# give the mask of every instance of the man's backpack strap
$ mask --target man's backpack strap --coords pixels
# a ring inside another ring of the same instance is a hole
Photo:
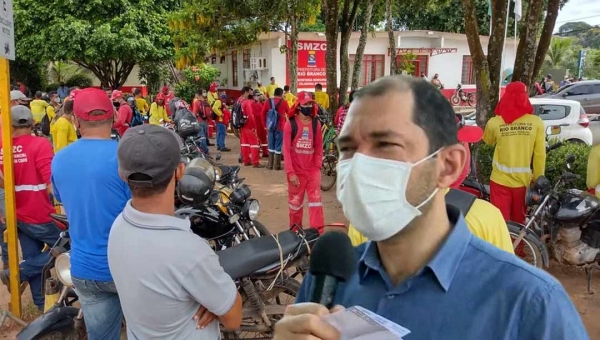
[[[445,196],[445,202],[459,209],[464,216],[466,216],[477,198],[476,196],[467,192],[457,189],[450,189]]]

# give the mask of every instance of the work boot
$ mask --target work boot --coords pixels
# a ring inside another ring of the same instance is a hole
[[[268,158],[268,163],[266,168],[269,170],[273,170],[274,157],[274,153],[269,153]]]
[[[274,157],[274,170],[282,170],[281,162],[282,158],[282,155],[280,154],[275,154]]]
[[[232,150],[226,147],[224,147],[220,149],[220,151],[225,152],[229,152]]]
[[[8,270],[4,270],[0,271],[0,282],[4,284],[7,288],[7,289],[10,294],[10,281],[9,274]],[[22,282],[20,285],[19,290],[21,295],[27,286],[27,282]]]

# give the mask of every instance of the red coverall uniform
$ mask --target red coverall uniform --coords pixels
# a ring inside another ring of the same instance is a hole
[[[260,149],[262,150],[262,157],[268,157],[268,146],[266,126],[266,117],[262,115],[263,103],[259,101],[255,101],[253,104],[253,108],[254,118],[256,125],[256,130],[260,145]]]
[[[247,119],[245,124],[241,129],[240,143],[243,162],[246,166],[251,164],[258,165],[259,163],[259,147],[260,147],[256,132],[256,125],[255,121],[253,100],[246,99],[242,99],[242,110],[244,115]]]
[[[120,105],[118,110],[117,119],[114,123],[113,126],[118,132],[121,138],[127,129],[128,129],[132,119],[133,111],[131,107],[128,104],[124,103]]]
[[[284,166],[286,172],[288,184],[288,199],[290,226],[297,225],[302,226],[304,197],[306,193],[308,197],[309,219],[310,227],[317,229],[321,233],[323,232],[324,222],[323,204],[322,204],[320,184],[321,180],[321,169],[323,153],[321,127],[320,121],[317,125],[316,136],[313,132],[312,122],[304,123],[296,116],[295,120],[298,126],[298,129],[294,140],[291,140],[292,129],[290,121],[285,123],[283,140]],[[298,186],[293,185],[290,180],[293,175],[297,176],[300,182]]]
[[[164,105],[166,109],[167,113],[167,115],[171,120],[172,118],[173,112],[171,112],[170,106],[169,104],[171,100],[175,97],[173,93],[171,92],[170,92],[167,94],[166,95],[163,91],[164,99]]]

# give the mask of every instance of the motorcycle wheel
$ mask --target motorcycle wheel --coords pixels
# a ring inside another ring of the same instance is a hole
[[[261,222],[257,221],[253,221],[253,224],[260,234],[261,235],[255,235],[255,237],[259,237],[271,235],[271,233]]]
[[[531,235],[527,234],[522,240],[520,244],[514,249],[516,255],[523,260],[528,263],[536,267],[541,268],[543,267],[543,261],[541,253],[536,244],[533,240]],[[521,226],[517,224],[507,221],[507,225],[509,230],[510,237],[512,242],[518,237]]]
[[[321,182],[320,187],[322,191],[327,191],[331,189],[336,183],[336,176],[337,178],[336,170],[337,158],[333,155],[326,155],[323,159],[322,163],[321,174]]]
[[[265,305],[271,305],[275,304],[280,305],[287,305],[294,304],[296,298],[300,290],[301,285],[300,282],[292,278],[283,279],[279,278],[270,292],[262,292],[261,297],[262,300]],[[269,339],[273,339],[274,334],[272,329],[268,331],[256,332],[250,330],[255,323],[254,318],[249,318],[247,319],[242,319],[242,324],[238,331],[226,332],[228,331],[222,331],[222,338],[225,340],[250,339],[261,339],[265,340]],[[273,325],[283,317],[283,314],[268,314],[269,319],[271,320]],[[292,298],[287,301],[283,302],[280,296],[284,294]],[[267,287],[272,283],[269,281],[262,281],[263,285]],[[273,294],[273,292],[277,292],[277,294]]]
[[[470,107],[476,107],[476,95],[474,93],[470,93],[467,97],[467,102]]]
[[[87,340],[87,335],[85,332],[81,333],[72,328],[66,327],[58,330],[50,330],[34,338],[36,340]]]
[[[450,99],[451,104],[455,106],[458,106],[460,103],[460,99],[458,95],[457,94],[453,94],[451,98]]]

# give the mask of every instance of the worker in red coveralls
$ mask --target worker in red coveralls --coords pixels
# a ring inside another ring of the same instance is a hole
[[[277,88],[274,92],[274,97],[267,100],[264,104],[261,112],[261,116],[264,117],[264,123],[266,127],[267,118],[269,111],[274,110],[278,113],[278,123],[275,128],[267,129],[268,139],[268,147],[269,155],[267,167],[268,170],[281,170],[282,151],[283,139],[283,132],[286,121],[286,115],[289,111],[288,103],[283,96],[283,91],[281,88]]]
[[[243,114],[246,119],[246,123],[241,127],[240,131],[241,135],[240,142],[242,157],[242,161],[245,166],[253,165],[254,168],[263,168],[259,161],[259,143],[256,131],[256,127],[254,109],[253,90],[249,87],[244,87],[242,90],[242,97],[238,100],[241,102]]]
[[[161,90],[161,92],[164,96],[164,105],[167,111],[167,114],[171,119],[173,114],[169,106],[170,101],[174,98],[174,94],[170,91],[168,86],[164,86]]]
[[[288,184],[288,198],[290,226],[297,225],[302,226],[304,198],[305,193],[308,197],[309,219],[311,227],[323,232],[324,217],[320,186],[321,178],[321,169],[323,153],[321,125],[316,117],[318,108],[310,92],[300,92],[296,103],[290,111],[291,118],[285,123],[283,142],[284,163]]]
[[[116,129],[121,137],[129,127],[133,117],[133,111],[130,105],[128,105],[124,98],[124,95],[122,91],[116,90],[112,92],[111,99],[113,101],[113,105],[117,108],[117,118],[115,122],[113,127]]]
[[[266,126],[265,124],[266,118],[262,113],[264,102],[264,95],[258,90],[254,90],[253,96],[254,96],[253,110],[256,126],[257,136],[259,140],[260,148],[262,157],[269,157]]]

